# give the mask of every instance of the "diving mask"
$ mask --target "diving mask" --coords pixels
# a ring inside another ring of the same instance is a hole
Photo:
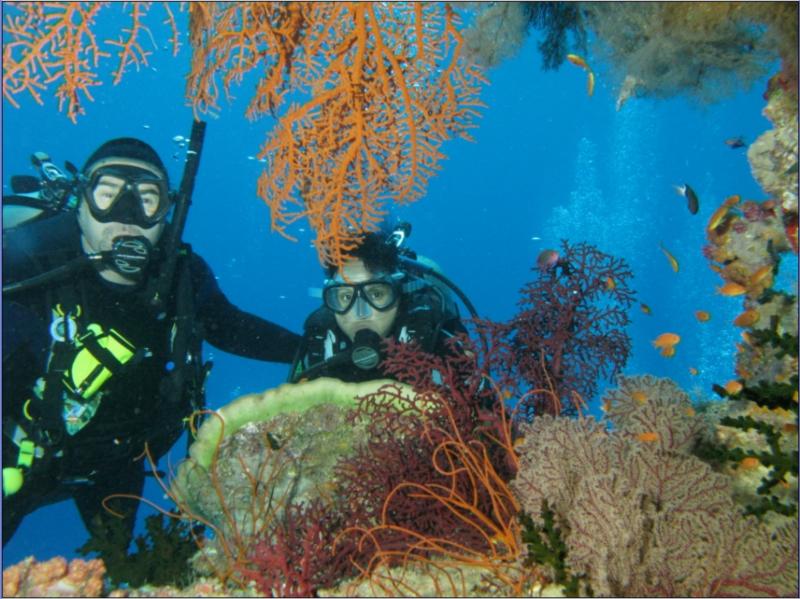
[[[166,181],[150,170],[131,166],[111,165],[95,169],[84,189],[84,197],[91,213],[96,220],[103,223],[113,222],[136,225],[144,229],[151,228],[163,220],[172,204]]]
[[[399,283],[392,278],[374,280],[353,284],[341,282],[334,282],[327,285],[323,291],[323,300],[325,305],[334,312],[338,314],[344,314],[352,308],[356,301],[360,299],[376,310],[381,312],[386,311],[394,307],[399,299],[401,291]]]

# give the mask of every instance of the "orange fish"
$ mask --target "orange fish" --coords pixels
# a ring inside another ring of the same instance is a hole
[[[736,395],[742,391],[743,386],[740,382],[735,380],[731,380],[725,384],[724,388],[729,395]]]
[[[587,77],[587,93],[590,98],[593,94],[595,85],[595,77],[593,72],[589,70]]]
[[[652,311],[650,307],[646,304],[642,303],[640,303],[640,308],[641,310],[644,314],[651,315]]]
[[[741,295],[746,293],[747,289],[741,285],[737,283],[729,281],[722,286],[717,288],[717,292],[721,295],[731,297]]]
[[[611,401],[607,399],[607,400],[604,401],[602,408],[601,408],[603,412],[607,412],[610,410],[611,406]]]
[[[660,243],[660,248],[667,258],[674,272],[679,272],[679,266],[678,262],[672,254],[664,247],[662,243]]]
[[[660,354],[661,356],[666,358],[670,358],[674,357],[676,352],[676,348],[674,346],[671,346],[661,349]]]
[[[725,216],[728,214],[730,207],[726,202],[714,212],[710,218],[707,227],[707,231],[714,232],[721,223]]]
[[[605,281],[607,290],[613,290],[616,288],[616,284],[613,278],[611,277],[607,277]]]
[[[735,205],[739,203],[740,199],[740,195],[733,195],[731,196],[730,196],[725,200],[723,205],[730,207]]]
[[[674,333],[662,333],[652,342],[655,348],[664,348],[673,346],[679,343],[681,339],[680,336]]]
[[[691,407],[688,407],[685,412],[687,416],[692,417],[694,417],[696,414],[695,410]]]
[[[760,465],[760,461],[758,458],[751,456],[742,459],[739,463],[739,467],[744,470],[752,470]]]
[[[759,312],[754,309],[749,309],[738,315],[734,320],[733,324],[738,327],[749,327],[756,323],[759,320],[760,316]]]
[[[697,376],[699,373],[698,369],[697,369],[693,367],[689,367],[689,371],[690,375],[695,376]]]
[[[661,438],[658,432],[649,431],[637,434],[636,437],[639,441],[649,443],[657,441]]]
[[[648,400],[647,394],[644,392],[639,390],[631,392],[631,398],[638,402],[640,404],[645,404]]]
[[[710,320],[711,316],[709,312],[702,310],[696,310],[695,313],[696,319],[700,322],[706,322]]]
[[[773,269],[773,265],[765,265],[760,268],[753,273],[750,277],[749,282],[749,286],[753,287],[764,281],[767,277],[771,277]],[[768,283],[767,286],[771,286]]]
[[[567,54],[566,59],[573,64],[577,66],[588,70],[589,68],[587,62],[583,58],[578,55],[574,54]]]

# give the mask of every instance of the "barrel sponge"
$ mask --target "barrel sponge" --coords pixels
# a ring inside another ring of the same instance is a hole
[[[328,403],[343,407],[356,407],[358,398],[376,392],[383,386],[389,384],[396,386],[396,381],[380,380],[357,383],[346,383],[336,379],[324,377],[312,381],[293,384],[287,383],[263,392],[244,395],[217,410],[216,415],[207,419],[198,430],[195,441],[191,446],[189,452],[190,459],[206,469],[210,465],[216,448],[223,439],[233,434],[246,424],[253,422],[262,422],[282,413],[303,412],[314,406]]]

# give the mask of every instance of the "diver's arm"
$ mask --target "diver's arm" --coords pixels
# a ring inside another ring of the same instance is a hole
[[[217,348],[240,356],[267,361],[291,363],[295,356],[301,337],[281,326],[239,309],[229,301],[219,287],[211,270],[202,258],[194,254],[191,259],[191,271],[195,292],[198,319],[203,323],[205,331],[205,339]]]
[[[2,231],[2,281],[4,285],[27,279],[61,265],[82,254],[80,243],[80,233],[74,213],[67,213],[39,221],[23,224]]]

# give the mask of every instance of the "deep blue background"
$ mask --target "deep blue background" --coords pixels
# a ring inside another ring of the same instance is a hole
[[[602,65],[594,65],[598,83],[593,97],[587,98],[585,72],[567,63],[558,72],[540,70],[541,60],[532,37],[518,55],[488,73],[491,83],[481,97],[487,106],[473,142],[451,141],[442,148],[448,157],[423,200],[392,214],[413,223],[411,248],[434,259],[471,299],[483,317],[506,319],[515,313],[519,287],[532,278],[531,269],[539,252],[565,239],[595,243],[602,250],[625,258],[633,268],[638,299],[653,308],[649,317],[634,306],[630,331],[635,347],[625,373],[670,376],[695,398],[711,397],[711,385],[732,379],[737,331],[730,323],[741,310],[742,300],[714,295],[720,280],[701,255],[705,223],[724,198],[734,193],[759,201],[767,198],[751,176],[744,150],[730,150],[723,141],[738,134],[751,141],[771,125],[761,115],[765,79],[726,102],[703,107],[680,98],[668,101],[632,100],[616,113],[614,90]],[[293,228],[300,238],[297,244],[271,232],[267,207],[255,196],[256,180],[264,165],[253,159],[273,123],[270,119],[250,123],[242,115],[252,84],[248,80],[208,123],[207,135],[185,238],[209,262],[227,296],[238,306],[300,332],[304,317],[319,304],[307,291],[322,281],[309,227],[304,223]],[[175,135],[188,135],[193,115],[183,96],[189,53],[185,45],[176,59],[162,49],[151,56],[150,65],[127,75],[120,85],[95,88],[85,116],[73,126],[49,98],[42,108],[26,97],[18,110],[3,101],[3,190],[13,174],[34,174],[28,158],[34,151],[45,150],[60,164],[69,159],[80,166],[92,150],[109,138],[134,135],[153,145],[167,161],[174,186],[180,180],[184,151],[172,140]],[[24,521],[2,555],[5,567],[31,554],[43,560],[58,554],[70,556],[87,537],[71,501],[39,510]],[[287,367],[240,358],[206,347],[215,364],[208,386],[209,405],[216,408],[242,394],[274,387],[285,380]],[[650,341],[667,330],[682,336],[675,359],[660,358]],[[689,182],[700,196],[700,213],[692,217],[672,186]],[[680,273],[674,273],[658,246],[660,241],[679,259]],[[700,325],[693,316],[697,309],[709,310],[712,320]],[[181,459],[185,445],[181,441],[172,451],[173,463]],[[158,501],[163,493],[151,484],[145,496]],[[99,37],[113,26],[114,19],[100,23]],[[153,27],[154,38],[165,44],[165,33]],[[695,378],[688,374],[690,365],[701,371]],[[797,273],[795,261],[783,273]],[[139,519],[152,511],[142,506]]]

